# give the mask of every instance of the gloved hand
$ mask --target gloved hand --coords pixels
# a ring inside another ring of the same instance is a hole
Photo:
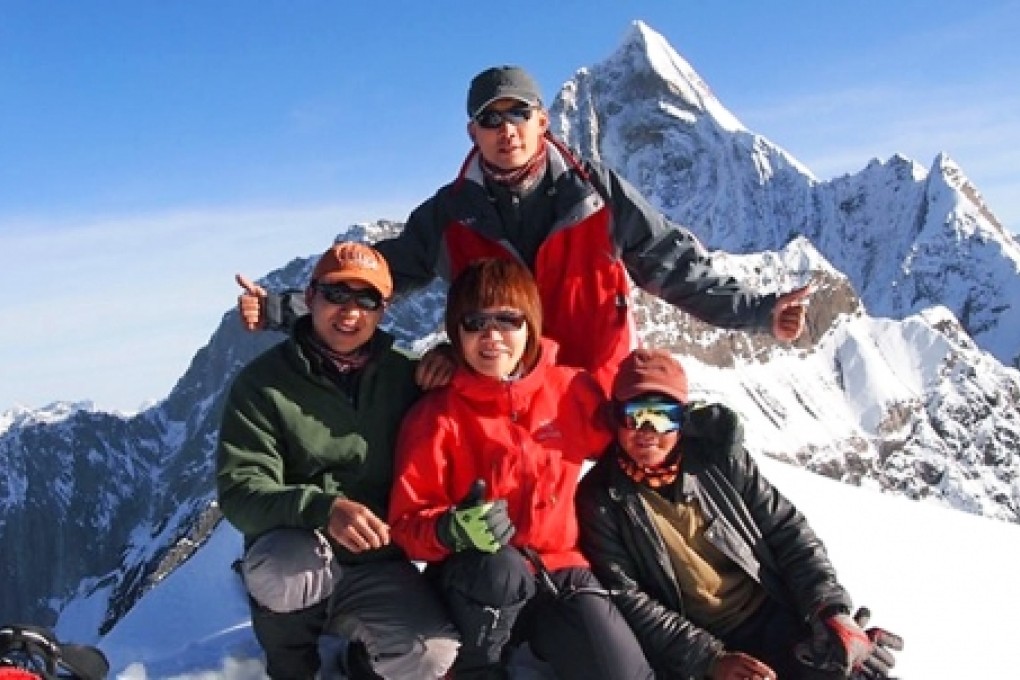
[[[507,544],[516,531],[509,517],[505,499],[484,502],[486,483],[480,479],[474,482],[470,491],[464,499],[441,517],[437,524],[437,534],[439,541],[453,552],[458,552],[471,548],[488,553],[494,553]]]
[[[895,660],[890,650],[902,651],[904,647],[903,639],[899,636],[884,629],[876,627],[866,628],[865,633],[873,645],[872,652],[859,669],[855,670],[851,677],[857,679],[871,680],[889,677],[889,673],[895,664]],[[865,607],[861,607],[855,615],[855,621],[859,627],[865,628],[870,618],[870,611]]]
[[[894,661],[888,649],[902,649],[902,641],[899,637],[880,629],[871,629],[876,632],[874,640],[862,627],[870,617],[870,612],[862,607],[853,618],[843,611],[823,612],[811,621],[812,636],[797,645],[795,652],[799,660],[806,665],[823,670],[840,672],[849,678],[852,672],[858,677],[871,678],[886,678]],[[883,643],[877,642],[880,637]]]

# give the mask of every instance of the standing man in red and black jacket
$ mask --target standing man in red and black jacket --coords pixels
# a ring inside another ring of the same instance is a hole
[[[388,261],[398,295],[426,285],[437,275],[449,281],[470,261],[483,257],[514,258],[528,266],[538,283],[547,322],[545,333],[561,346],[560,362],[592,371],[607,391],[618,364],[636,343],[635,324],[627,304],[632,283],[702,320],[724,328],[770,330],[779,340],[794,341],[804,328],[806,287],[777,296],[759,294],[735,279],[717,271],[710,255],[690,231],[667,220],[628,182],[601,164],[581,160],[548,132],[549,118],[535,80],[519,66],[498,66],[479,73],[470,84],[467,101],[467,133],[474,144],[456,178],[412,212],[401,235],[374,244]],[[250,329],[286,327],[302,310],[299,295],[272,296],[240,275],[238,281],[245,289],[239,300],[243,323]]]

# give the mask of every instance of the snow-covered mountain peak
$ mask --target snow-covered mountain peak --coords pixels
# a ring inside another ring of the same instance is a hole
[[[14,427],[26,427],[38,424],[55,424],[63,421],[80,411],[92,412],[96,410],[93,402],[89,400],[75,402],[63,401],[53,402],[41,408],[32,409],[17,405],[0,413],[0,435]]]
[[[978,190],[964,173],[961,167],[945,152],[941,152],[935,158],[928,174],[932,182],[938,182],[947,189],[961,196],[969,207],[971,214],[975,211],[983,220],[968,218],[965,210],[954,211],[960,218],[961,227],[975,230],[967,235],[984,230],[988,232],[985,236],[1003,241],[1004,245],[1011,246],[1015,257],[1020,253],[1014,238],[993,213]]]
[[[873,157],[867,164],[862,172],[872,173],[882,171],[888,172],[900,179],[912,179],[918,182],[923,181],[929,172],[924,166],[900,153],[894,153],[886,162]],[[849,173],[843,177],[850,177]]]
[[[663,107],[682,117],[684,112],[706,114],[712,117],[718,125],[729,132],[746,131],[742,123],[721,104],[707,84],[687,61],[677,53],[664,37],[641,21],[634,21],[617,51],[601,64],[599,68],[627,72],[635,90],[640,94],[644,84],[651,94],[657,93],[664,85],[671,97],[661,99]]]
[[[639,20],[630,27],[620,45],[612,55],[596,65],[580,69],[561,89],[551,106],[553,130],[589,158],[605,161],[613,165],[617,157],[656,154],[673,150],[688,150],[698,138],[711,135],[718,137],[747,132],[739,120],[722,105],[701,77],[669,44],[666,39]]]

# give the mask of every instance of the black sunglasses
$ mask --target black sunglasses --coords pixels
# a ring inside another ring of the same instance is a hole
[[[474,121],[481,127],[487,129],[496,129],[500,127],[505,123],[509,123],[515,125],[521,125],[527,122],[531,117],[535,108],[531,106],[520,106],[501,111],[490,109],[483,110],[474,117]]]
[[[524,313],[509,311],[500,311],[491,313],[481,312],[474,312],[466,314],[460,319],[460,326],[465,332],[474,333],[480,332],[494,327],[499,332],[506,332],[518,330],[524,326],[526,319]]]
[[[384,300],[381,294],[373,288],[355,289],[343,283],[328,284],[315,282],[312,287],[322,295],[327,302],[334,305],[345,305],[352,302],[360,309],[368,311],[374,311],[380,309],[384,304]]]

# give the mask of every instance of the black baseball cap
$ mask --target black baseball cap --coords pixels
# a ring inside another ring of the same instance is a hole
[[[517,66],[505,65],[486,69],[473,78],[470,85],[467,102],[467,110],[469,117],[473,118],[494,101],[505,98],[515,99],[532,106],[541,106],[541,95],[539,86],[532,76],[523,69]]]

